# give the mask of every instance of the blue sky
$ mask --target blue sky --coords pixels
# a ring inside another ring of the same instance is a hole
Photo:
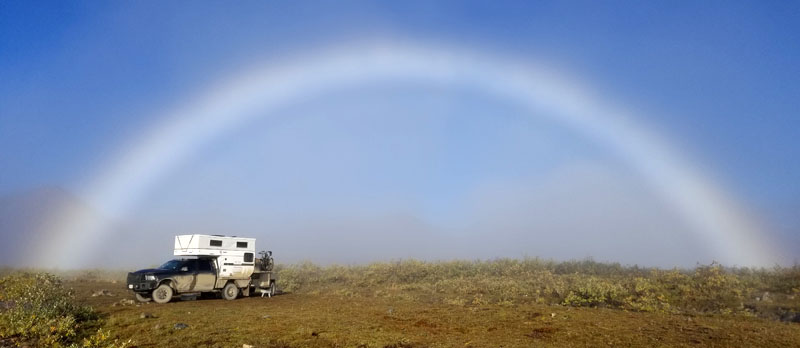
[[[439,43],[525,59],[545,60],[639,110],[640,117],[713,176],[766,223],[776,239],[800,246],[800,160],[800,36],[800,6],[787,2],[531,2],[397,1],[243,2],[235,5],[211,2],[44,2],[0,1],[0,195],[9,195],[45,186],[77,191],[126,146],[156,121],[160,111],[196,94],[244,66],[325,47],[370,40]],[[223,137],[196,153],[156,186],[133,215],[150,226],[183,224],[179,218],[217,211],[219,227],[236,225],[269,209],[274,220],[311,211],[321,217],[411,216],[445,235],[465,226],[463,215],[482,210],[471,205],[477,192],[493,191],[489,187],[515,185],[517,192],[566,166],[612,167],[611,178],[631,175],[614,156],[557,124],[520,117],[521,110],[466,89],[441,90],[427,86],[400,84],[345,90],[278,112],[283,115],[306,115],[293,121],[271,116]],[[505,253],[502,245],[490,256],[519,256],[519,249]],[[266,195],[282,202],[257,205]],[[583,256],[615,254],[588,250]],[[636,262],[645,256],[632,256],[625,261]],[[549,257],[576,257],[557,253]]]

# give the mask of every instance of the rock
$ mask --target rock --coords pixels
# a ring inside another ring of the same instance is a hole
[[[105,289],[101,289],[101,290],[96,291],[91,295],[92,297],[107,296],[115,296],[109,290]]]
[[[10,309],[15,307],[15,305],[14,301],[0,301],[0,309]]]
[[[800,323],[800,313],[796,312],[787,312],[783,314],[782,314],[780,318],[780,321],[785,322],[789,322]]]
[[[151,313],[143,312],[142,314],[141,312],[140,319],[154,318],[154,317]]]
[[[156,330],[160,329],[162,327],[161,324],[157,324],[153,326],[153,329]]]
[[[125,306],[134,305],[137,303],[133,300],[127,299],[121,299],[121,300],[111,305],[114,306]]]
[[[768,292],[764,292],[762,296],[761,295],[761,300],[766,302],[770,302],[772,301],[772,297],[770,293]]]
[[[254,348],[254,346],[253,345],[243,344],[242,348]]]
[[[262,319],[268,319],[271,317],[268,315],[264,315],[263,314]]]
[[[551,318],[555,318],[556,316],[556,314],[554,313],[549,314],[551,315]]]
[[[181,323],[177,323],[174,325],[174,329],[179,330],[185,329],[189,327],[187,324]]]

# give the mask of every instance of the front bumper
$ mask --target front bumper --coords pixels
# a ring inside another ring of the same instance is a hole
[[[126,288],[133,291],[138,292],[144,292],[154,290],[157,286],[157,280],[145,280],[144,275],[140,274],[129,273],[127,279],[127,283]]]

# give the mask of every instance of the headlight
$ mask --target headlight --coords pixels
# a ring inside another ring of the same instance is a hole
[[[145,280],[150,281],[155,281],[156,279],[155,275],[147,274],[149,275],[145,275]]]

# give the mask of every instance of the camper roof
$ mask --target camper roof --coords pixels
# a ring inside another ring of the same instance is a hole
[[[221,255],[228,254],[235,254],[247,252],[255,253],[255,238],[237,237],[232,237],[213,235],[192,234],[190,235],[179,235],[175,237],[174,252],[175,256]]]

